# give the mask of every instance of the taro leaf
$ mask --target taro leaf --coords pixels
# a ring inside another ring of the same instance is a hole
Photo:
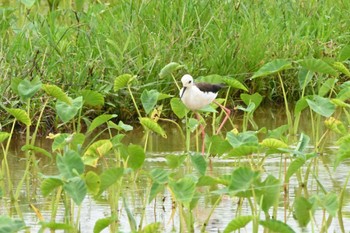
[[[315,112],[325,117],[330,117],[335,111],[335,106],[331,101],[330,99],[322,97],[316,95],[315,97],[314,95],[314,100],[306,99],[307,102],[310,108]]]
[[[278,220],[271,219],[266,221],[260,220],[259,223],[260,225],[264,226],[265,229],[269,229],[271,232],[286,233],[295,233],[295,232],[290,226],[283,222]]]
[[[311,153],[313,154],[307,154],[305,157],[303,156],[298,157],[291,162],[288,167],[285,177],[285,183],[288,183],[291,176],[297,172],[306,162],[308,160],[316,156],[318,154],[314,153]]]
[[[23,79],[18,85],[18,93],[20,97],[24,100],[28,99],[34,96],[41,88],[42,84],[39,78],[37,78],[39,77],[35,78],[31,81],[30,81],[27,79]]]
[[[273,138],[267,138],[265,139],[259,144],[270,149],[278,150],[280,148],[288,148],[288,145],[280,140]]]
[[[153,181],[158,183],[160,184],[164,184],[168,182],[169,174],[169,172],[163,169],[159,168],[156,168],[151,170],[150,175]]]
[[[57,114],[61,120],[65,123],[74,118],[74,117],[82,107],[83,105],[83,100],[82,96],[80,96],[73,100],[72,101],[72,105],[70,105],[60,100],[57,100],[56,105],[56,110]]]
[[[196,185],[197,187],[206,186],[211,186],[221,184],[221,183],[220,179],[215,178],[211,176],[206,176],[205,175],[201,176],[198,180],[198,181]]]
[[[254,103],[255,104],[254,109],[255,110],[259,107],[263,99],[263,98],[259,93],[255,93],[251,95],[243,93],[243,94],[240,95],[240,97],[244,103],[245,103],[248,107],[250,103]]]
[[[188,122],[187,127],[189,128],[190,132],[194,132],[198,127],[199,125],[199,121],[196,119],[192,118],[188,118]]]
[[[305,68],[311,71],[315,72],[328,74],[336,76],[337,75],[337,71],[328,64],[322,60],[313,58],[307,58],[309,59],[304,59],[299,62],[300,65]]]
[[[172,191],[174,194],[177,201],[189,205],[193,197],[195,192],[196,184],[193,177],[187,176],[184,177],[176,181],[174,180],[169,180],[169,186]]]
[[[181,119],[186,116],[186,115],[189,111],[185,106],[181,100],[179,99],[181,98],[172,98],[170,102],[171,107],[172,111],[176,114],[177,117]]]
[[[273,176],[272,175],[268,175],[266,179],[259,186],[259,196],[264,199],[262,199],[261,207],[264,212],[267,213],[272,206],[277,202],[279,201],[280,189],[281,186],[280,181]]]
[[[280,72],[284,70],[292,68],[292,64],[291,61],[284,59],[277,59],[275,60],[270,62],[261,67],[257,72],[255,72],[251,79],[255,79],[255,78],[267,76],[275,73]]]
[[[42,87],[42,88],[48,95],[53,97],[56,98],[56,99],[66,103],[66,104],[71,105],[72,103],[72,99],[68,97],[69,96],[65,93],[64,93],[62,89],[55,85],[44,84]]]
[[[236,231],[246,226],[249,222],[253,220],[254,217],[252,216],[238,216],[236,217],[230,221],[224,230],[223,233],[228,233]]]
[[[95,224],[93,229],[93,233],[99,233],[101,232],[111,224],[117,220],[118,219],[114,216],[109,216],[111,217],[102,218],[97,220]]]
[[[330,78],[326,80],[319,89],[318,94],[319,96],[324,97],[333,87],[334,89],[334,86],[338,80],[339,79],[334,78]]]
[[[335,62],[331,65],[333,65],[333,69],[334,67],[335,69],[349,77],[350,77],[350,72],[348,68],[341,62]]]
[[[0,132],[0,143],[4,142],[11,134],[6,132]]]
[[[66,145],[70,145],[70,148],[76,151],[78,151],[81,147],[83,144],[85,140],[85,135],[80,133],[76,134],[71,134],[64,133],[60,134],[54,135],[54,140],[52,144],[52,151],[59,150],[63,150]]]
[[[229,77],[225,78],[224,79],[225,83],[229,86],[236,89],[240,89],[244,91],[248,92],[248,91],[247,87],[236,79],[232,78],[227,78]]]
[[[338,195],[332,192],[330,192],[325,195],[322,193],[319,194],[312,197],[312,199],[316,199],[317,203],[317,206],[319,206],[326,210],[332,217],[335,217],[339,209],[339,204]]]
[[[59,187],[63,185],[63,181],[62,180],[57,178],[50,177],[45,179],[44,179],[42,183],[41,184],[41,191],[44,197],[48,196],[52,191]]]
[[[242,145],[235,147],[228,152],[227,156],[224,157],[230,157],[228,158],[235,157],[239,157],[253,154],[257,152],[258,152],[258,146],[254,145]]]
[[[84,177],[88,192],[94,195],[97,195],[99,191],[101,182],[100,178],[96,173],[92,171],[88,171]]]
[[[165,132],[161,126],[157,123],[151,119],[146,117],[142,117],[138,119],[140,120],[140,122],[143,126],[151,131],[152,131],[160,135],[164,138],[167,138],[167,136]]]
[[[329,129],[336,133],[341,135],[345,135],[348,134],[348,131],[344,124],[339,120],[338,120],[333,117],[331,117],[325,120],[325,126]]]
[[[306,198],[299,196],[301,197],[296,197],[294,203],[294,215],[296,220],[297,220],[300,227],[306,227],[308,223],[309,223],[311,218],[309,217],[311,216],[310,212],[313,212],[313,204],[309,202]]]
[[[148,115],[155,106],[157,102],[159,96],[159,92],[157,90],[153,90],[154,89],[150,90],[144,90],[141,95],[141,102],[146,113]]]
[[[131,80],[135,78],[136,77],[130,74],[124,74],[122,75],[121,75],[115,78],[114,83],[114,91],[117,92],[118,90],[123,88],[127,86],[127,85]]]
[[[40,153],[50,158],[52,158],[52,157],[51,153],[50,153],[46,150],[43,148],[35,146],[28,144],[21,147],[22,152],[23,151],[33,151],[37,153]]]
[[[204,82],[218,84],[224,83],[225,76],[224,78],[223,76],[216,74],[210,74],[212,75],[201,76],[196,79],[196,82]]]
[[[60,173],[60,175],[66,179],[72,178],[77,176],[83,173],[84,171],[84,164],[80,156],[77,152],[70,150],[69,149],[62,157],[61,155],[57,155],[56,160],[57,167]]]
[[[123,123],[123,121],[119,121],[118,125],[111,121],[108,121],[107,124],[109,128],[112,128],[117,130],[120,131],[124,130],[125,131],[129,131],[133,130],[133,126],[126,124]]]
[[[123,175],[124,171],[125,170],[121,167],[117,168],[118,167],[114,167],[103,171],[101,175],[100,176],[100,182],[101,180],[100,186],[100,188],[99,195],[112,185],[121,179]]]
[[[338,150],[337,150],[335,163],[334,164],[334,168],[337,168],[338,166],[343,160],[348,159],[350,158],[350,136],[349,134],[345,136],[343,136],[337,143],[339,144],[340,142],[340,146]]]
[[[302,67],[302,68],[299,69],[298,78],[299,86],[301,89],[305,89],[305,88],[310,82],[311,81],[314,74],[315,73],[307,69]]]
[[[294,110],[295,114],[299,114],[305,109],[308,107],[308,102],[306,101],[307,99],[308,98],[304,97],[300,99],[299,99],[296,104]]]
[[[174,62],[170,62],[170,63],[164,66],[161,70],[159,74],[159,76],[161,79],[168,75],[172,74],[175,71],[185,66],[179,64],[179,63]]]
[[[3,233],[14,233],[19,231],[25,228],[25,222],[21,220],[15,219],[13,219],[7,216],[1,215],[0,218],[0,232]]]
[[[107,139],[103,139],[105,140],[100,140],[95,142],[89,146],[82,157],[82,159],[85,165],[96,167],[99,159],[107,154],[113,147],[113,145],[111,141]]]
[[[87,131],[88,133],[93,131],[94,129],[107,122],[111,119],[117,117],[117,115],[115,114],[102,114],[104,115],[100,115],[93,120],[90,125]]]
[[[337,99],[339,99],[343,101],[345,101],[349,99],[350,99],[350,86],[345,86],[345,87],[341,89],[339,93],[337,95]]]
[[[87,193],[87,188],[85,182],[79,177],[75,177],[73,178],[68,180],[63,186],[64,191],[71,197],[76,205],[80,205],[84,199]]]
[[[236,134],[232,132],[228,132],[226,136],[226,137],[228,141],[231,145],[233,147],[238,147],[242,145],[258,145],[258,139],[255,132],[251,131],[247,131],[237,134]]]
[[[337,99],[333,98],[332,100],[331,98],[331,102],[338,107],[345,108],[350,108],[350,104],[347,103],[340,99]]]
[[[74,227],[67,223],[48,222],[39,222],[39,223],[41,226],[40,230],[38,231],[39,233],[44,232],[45,232],[44,229],[48,228],[53,232],[55,232],[55,230],[64,230],[68,232],[70,232],[74,231]]]
[[[21,0],[19,1],[27,7],[27,8],[31,8],[34,4],[36,1],[37,0]]]
[[[104,100],[104,96],[100,93],[96,91],[90,90],[82,90],[81,94],[83,98],[84,102],[84,105],[87,106],[97,107],[101,107],[103,106],[105,102]]]
[[[166,161],[166,163],[170,169],[174,169],[182,165],[187,156],[183,155],[174,155],[170,154],[165,157]]]
[[[268,135],[266,135],[270,138],[274,138],[279,139],[283,138],[284,134],[285,135],[289,128],[289,125],[285,124],[285,125],[280,126],[272,130],[268,130]]]
[[[201,154],[197,154],[190,156],[192,164],[193,164],[194,168],[198,171],[201,176],[205,175],[207,167],[207,164],[204,158]]]
[[[214,154],[214,155],[218,154],[219,155],[223,155],[223,154],[228,152],[232,147],[228,141],[217,135],[213,135],[213,136],[209,138],[209,142],[211,143],[210,150],[210,154]]]
[[[31,124],[31,120],[26,111],[25,111],[21,109],[9,108],[5,108],[6,111],[16,118],[16,120],[17,120],[23,123],[27,126],[30,126]]]
[[[230,183],[228,188],[230,192],[234,192],[236,196],[241,197],[250,197],[252,194],[252,190],[257,183],[259,176],[260,178],[260,173],[256,171],[254,171],[247,167],[239,167],[232,172]]]
[[[163,232],[161,223],[159,222],[154,222],[156,223],[151,223],[145,226],[140,232],[143,233],[158,233]]]
[[[345,61],[349,59],[350,57],[350,45],[345,45],[347,46],[344,46],[341,50],[339,54],[339,61]]]
[[[11,79],[11,89],[15,94],[19,95],[18,88],[19,84],[23,79],[15,77]]]
[[[237,106],[237,109],[248,113],[252,113],[256,108],[255,104],[251,102],[250,102],[246,108],[245,108],[242,106]]]
[[[141,168],[145,160],[145,153],[142,147],[139,145],[130,144],[128,147],[128,157],[127,166],[133,169],[134,170]]]
[[[159,93],[157,101],[158,100],[159,101],[165,99],[174,97],[174,95],[172,95],[164,93]]]
[[[162,184],[156,183],[158,182],[153,182],[151,188],[149,196],[148,203],[151,203],[154,198],[156,198],[157,194],[163,192],[165,186]]]

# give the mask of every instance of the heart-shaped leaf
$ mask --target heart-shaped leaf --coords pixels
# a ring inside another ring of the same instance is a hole
[[[37,77],[30,81],[27,79],[22,80],[18,85],[18,93],[23,100],[25,100],[34,96],[41,88],[42,84],[39,78]]]
[[[156,104],[158,99],[159,93],[157,90],[153,90],[153,89],[151,90],[144,90],[141,95],[141,102],[146,113],[147,114],[148,114],[152,111]]]
[[[257,72],[255,72],[251,79],[255,79],[255,78],[267,76],[272,74],[280,72],[284,70],[292,68],[292,64],[291,61],[284,59],[277,59],[275,60],[270,62],[261,67]]]
[[[73,100],[72,101],[72,105],[67,104],[67,103],[60,100],[57,100],[56,105],[56,110],[57,114],[61,120],[65,123],[69,121],[74,118],[74,117],[82,107],[83,103],[83,99],[82,96],[80,96]]]
[[[307,99],[306,100],[310,108],[315,112],[321,115],[326,117],[330,117],[335,111],[335,106],[331,101],[330,99],[319,96],[315,95],[317,96],[314,96],[313,100]]]

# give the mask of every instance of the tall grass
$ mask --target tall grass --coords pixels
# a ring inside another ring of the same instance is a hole
[[[335,56],[344,44],[349,44],[350,34],[348,30],[350,23],[350,2],[341,0],[305,1],[285,1],[281,0],[257,1],[136,1],[116,0],[103,3],[85,1],[61,1],[58,7],[50,10],[46,1],[36,1],[29,9],[19,1],[1,1],[0,46],[0,90],[6,94],[2,98],[11,99],[12,94],[9,90],[9,84],[12,77],[31,77],[40,76],[42,81],[59,85],[72,94],[78,94],[82,88],[94,89],[104,94],[107,98],[108,111],[119,112],[125,119],[137,115],[131,111],[125,111],[132,104],[125,91],[117,96],[110,93],[113,79],[120,74],[129,73],[138,75],[138,88],[134,90],[135,94],[141,93],[143,88],[154,87],[163,92],[177,94],[177,90],[170,78],[160,79],[158,75],[162,67],[173,60],[185,65],[186,69],[180,72],[190,72],[194,77],[209,74],[232,75],[244,82],[255,71],[265,63],[275,58],[290,58],[294,60],[306,57],[322,58]],[[272,100],[282,99],[282,92],[279,84],[272,81],[255,80],[246,82],[252,91],[263,93]],[[295,74],[286,72],[284,80],[290,100],[296,98],[299,92]],[[85,2],[81,7],[77,2]]]

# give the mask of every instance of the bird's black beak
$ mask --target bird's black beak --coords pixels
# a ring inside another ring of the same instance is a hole
[[[180,96],[180,100],[182,98],[183,94],[184,94],[187,87],[183,87],[183,90]]]

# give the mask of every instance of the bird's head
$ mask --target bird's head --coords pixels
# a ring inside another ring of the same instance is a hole
[[[184,87],[189,87],[193,85],[194,81],[193,82],[193,77],[191,75],[187,74],[185,74],[181,79],[181,81]]]

